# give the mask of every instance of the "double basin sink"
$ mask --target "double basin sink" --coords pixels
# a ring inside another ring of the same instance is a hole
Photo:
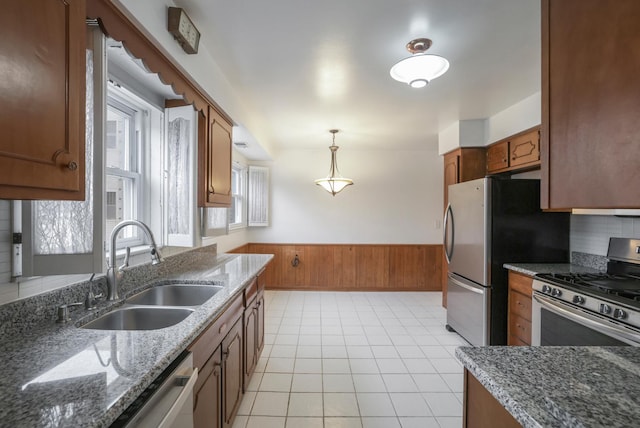
[[[82,326],[85,329],[114,330],[154,330],[169,327],[180,322],[193,313],[196,307],[203,304],[224,287],[217,285],[193,284],[169,284],[154,286],[132,296],[125,300],[125,306],[114,310]]]

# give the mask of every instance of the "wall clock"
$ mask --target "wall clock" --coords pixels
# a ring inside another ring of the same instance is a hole
[[[199,42],[200,37],[200,33],[186,13],[182,8],[172,7],[168,7],[168,30],[178,42],[186,53],[191,54],[197,54]]]

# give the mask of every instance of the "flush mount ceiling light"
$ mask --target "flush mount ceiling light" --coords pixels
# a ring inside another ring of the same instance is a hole
[[[449,67],[449,62],[441,56],[428,54],[424,53],[432,46],[432,40],[425,38],[419,38],[411,41],[406,45],[406,49],[413,55],[400,61],[393,66],[390,71],[391,77],[398,81],[409,84],[412,88],[420,88],[426,86],[429,82],[445,73]]]
[[[334,196],[341,191],[347,186],[354,184],[352,179],[342,177],[338,170],[337,163],[337,157],[336,153],[339,148],[340,147],[335,145],[335,134],[340,131],[336,129],[329,130],[333,135],[332,144],[329,148],[331,151],[331,163],[329,175],[325,178],[315,180],[315,183],[323,188]]]

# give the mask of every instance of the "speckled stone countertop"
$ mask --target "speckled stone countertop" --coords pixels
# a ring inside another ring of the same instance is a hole
[[[531,276],[541,273],[565,273],[569,272],[576,273],[596,273],[598,270],[592,268],[569,263],[505,263],[503,267],[510,270]]]
[[[456,356],[470,372],[524,427],[632,427],[640,424],[640,352],[635,347],[484,347],[478,348],[462,347],[456,349]]]
[[[91,330],[77,327],[110,310],[106,303],[94,313],[80,310],[73,323],[61,325],[49,320],[21,333],[6,333],[1,339],[0,362],[0,427],[105,427],[110,425],[135,399],[226,307],[270,260],[272,255],[214,254],[201,251],[191,251],[178,263],[167,263],[164,269],[172,272],[163,274],[162,282],[201,282],[223,285],[222,289],[180,323],[164,329],[140,331]],[[142,282],[142,290],[154,284]]]

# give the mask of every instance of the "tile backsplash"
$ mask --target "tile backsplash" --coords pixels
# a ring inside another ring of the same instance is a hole
[[[571,222],[570,244],[572,252],[578,252],[606,256],[608,248],[609,238],[614,237],[633,238],[640,239],[640,218],[630,217],[620,217],[604,215],[571,215]]]

